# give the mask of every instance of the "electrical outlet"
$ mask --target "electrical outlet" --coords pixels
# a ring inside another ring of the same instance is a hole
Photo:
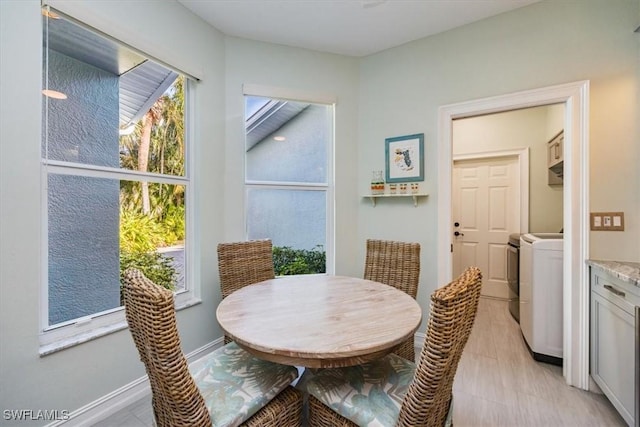
[[[592,231],[624,231],[624,212],[592,212],[590,216],[590,227]]]

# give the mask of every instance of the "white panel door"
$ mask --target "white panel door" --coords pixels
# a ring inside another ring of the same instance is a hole
[[[508,299],[508,291],[506,264],[509,233],[520,233],[520,177],[518,157],[501,157],[454,161],[452,194],[453,198],[453,277],[457,277],[467,266],[474,265],[480,268],[483,274],[483,283],[482,294],[487,296]]]

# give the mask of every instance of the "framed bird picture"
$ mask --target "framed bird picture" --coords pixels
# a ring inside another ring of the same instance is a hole
[[[389,138],[385,138],[386,180],[387,183],[401,182],[415,182],[424,180],[424,134],[413,134],[409,135]]]

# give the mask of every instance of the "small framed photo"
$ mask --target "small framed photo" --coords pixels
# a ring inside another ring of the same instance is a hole
[[[424,134],[414,134],[410,135],[388,138],[385,139],[386,183],[411,182],[424,181],[424,161],[423,157],[424,147]]]

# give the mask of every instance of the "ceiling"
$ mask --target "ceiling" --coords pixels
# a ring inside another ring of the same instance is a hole
[[[227,35],[326,52],[359,57],[379,52],[402,44],[535,3],[541,0],[177,0],[204,20]]]

